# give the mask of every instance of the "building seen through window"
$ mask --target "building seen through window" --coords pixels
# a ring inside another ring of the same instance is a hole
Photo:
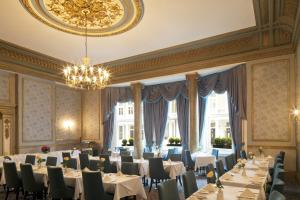
[[[163,144],[164,147],[166,145],[170,142],[168,141],[170,137],[175,137],[180,138],[180,134],[178,126],[178,120],[177,113],[176,100],[169,102],[168,116],[167,121],[165,132]]]

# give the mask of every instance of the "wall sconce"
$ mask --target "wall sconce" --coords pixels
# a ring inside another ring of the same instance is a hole
[[[65,120],[63,126],[64,124],[64,128],[68,130],[70,132],[72,127],[74,126],[74,122],[71,120]]]
[[[292,111],[292,114],[295,120],[298,121],[300,113],[300,110],[295,107]]]

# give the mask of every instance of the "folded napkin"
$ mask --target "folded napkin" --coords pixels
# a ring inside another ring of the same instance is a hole
[[[117,174],[117,176],[123,176],[123,173],[120,171],[118,171]]]
[[[90,169],[86,167],[83,169],[83,171],[90,172]]]
[[[171,164],[172,163],[171,159],[168,159],[168,163]]]
[[[221,177],[225,180],[231,180],[232,178],[232,176],[230,174],[226,173]]]
[[[104,176],[103,179],[103,181],[108,182],[109,182],[113,179],[109,176]]]
[[[245,198],[254,198],[255,196],[255,195],[252,191],[247,188],[240,194],[239,198],[240,197]]]
[[[211,184],[209,184],[203,189],[209,192],[215,192],[216,188],[215,189],[215,185]]]

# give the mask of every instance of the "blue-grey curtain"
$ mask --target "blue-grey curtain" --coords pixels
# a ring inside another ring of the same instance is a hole
[[[178,117],[178,125],[181,138],[182,142],[182,146],[183,150],[188,149],[189,133],[188,135],[189,127],[189,100],[182,95],[179,95],[176,100],[177,113]]]
[[[130,87],[111,87],[109,88],[105,88],[102,92],[101,98],[102,114],[103,123],[104,141],[104,149],[106,149],[110,148],[114,130],[114,119],[115,107],[118,102],[125,102],[132,101],[133,99],[132,91]]]
[[[168,107],[168,101],[176,100],[180,96],[187,99],[188,98],[187,93],[186,81],[177,82],[162,84],[147,86],[143,89],[143,93],[142,95],[143,99],[144,111],[144,127],[146,142],[147,147],[153,145],[152,137],[153,139],[153,133],[155,133],[156,145],[161,145],[163,140],[166,123],[167,119]],[[185,130],[179,128],[182,135],[185,136],[186,134],[180,130]],[[185,120],[182,123],[189,122]],[[178,116],[179,118],[182,116]],[[183,139],[186,140],[188,139]]]
[[[199,116],[199,128],[200,140],[202,135],[203,130],[204,120],[206,105],[206,99],[209,94],[213,91],[217,93],[223,93],[227,91],[228,96],[229,116],[230,124],[231,128],[231,132],[237,155],[240,150],[242,142],[242,132],[241,134],[242,119],[246,119],[246,93],[247,95],[246,86],[246,67],[244,63],[238,66],[223,72],[218,73],[199,78],[198,85]]]

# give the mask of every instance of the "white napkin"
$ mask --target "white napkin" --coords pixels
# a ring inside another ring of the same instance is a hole
[[[104,176],[103,181],[108,182],[109,182],[113,179],[109,176]]]
[[[252,191],[247,188],[240,194],[239,198],[240,197],[247,198],[254,198],[255,196],[255,195]]]
[[[120,171],[118,171],[117,174],[117,176],[123,176],[123,173]]]
[[[215,192],[215,188],[216,189],[214,185],[212,184],[208,184],[204,189],[208,191],[209,192]]]
[[[168,159],[168,163],[171,164],[172,163],[171,159]]]
[[[231,180],[232,178],[232,176],[227,173],[225,173],[222,177],[222,179],[227,180]]]

